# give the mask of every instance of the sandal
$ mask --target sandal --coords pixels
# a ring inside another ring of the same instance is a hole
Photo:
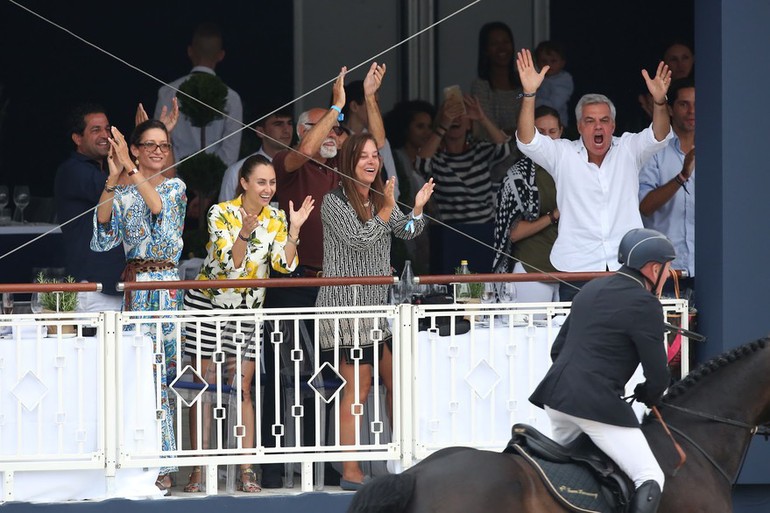
[[[189,482],[183,489],[184,492],[189,493],[196,493],[201,492],[201,466],[193,467],[193,468],[188,477]],[[194,479],[194,476],[197,476],[197,479]]]
[[[156,480],[155,484],[158,489],[164,492],[168,493],[173,484],[172,480],[168,474],[160,474]]]
[[[240,491],[248,493],[254,493],[261,492],[262,489],[256,480],[256,475],[252,468],[241,469],[241,480]]]

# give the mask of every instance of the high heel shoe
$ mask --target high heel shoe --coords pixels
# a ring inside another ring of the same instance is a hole
[[[340,489],[347,491],[357,491],[361,489],[364,485],[371,481],[371,477],[366,474],[361,482],[350,481],[344,478],[340,479]]]
[[[261,492],[263,490],[257,482],[255,473],[251,467],[241,470],[241,478],[240,491],[251,493]]]
[[[170,493],[170,489],[173,485],[170,475],[166,474],[161,474],[163,475],[159,475],[155,483],[156,487],[167,495]]]
[[[188,483],[183,489],[184,492],[189,493],[196,493],[201,492],[202,487],[201,484],[201,467],[193,467],[193,468],[189,475],[188,479]],[[194,479],[195,476],[198,479]]]
[[[356,492],[362,488],[367,483],[373,479],[369,476],[365,476],[360,482],[354,481],[349,481],[346,479],[340,479],[340,488],[346,491],[351,492]]]

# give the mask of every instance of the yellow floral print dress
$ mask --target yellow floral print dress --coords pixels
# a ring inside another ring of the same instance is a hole
[[[267,205],[259,215],[259,223],[250,237],[244,259],[240,267],[235,267],[232,256],[232,248],[242,227],[240,209],[242,205],[242,196],[233,200],[217,204],[211,207],[208,214],[208,226],[210,239],[207,245],[207,254],[197,280],[226,279],[248,279],[269,278],[270,268],[282,273],[291,273],[299,263],[296,255],[291,263],[286,261],[285,249],[288,231],[288,223],[284,211]],[[201,290],[211,301],[214,306],[222,308],[261,308],[264,301],[265,288],[254,288],[222,289],[205,289]]]

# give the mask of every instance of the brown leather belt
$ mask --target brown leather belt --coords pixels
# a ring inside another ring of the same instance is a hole
[[[143,272],[155,272],[170,269],[177,267],[173,261],[166,261],[139,259],[133,259],[128,261],[120,277],[120,281],[125,282],[136,282],[136,274]],[[127,312],[131,310],[131,291],[126,291],[124,298],[124,308]]]
[[[304,277],[322,277],[322,270],[306,266],[305,265],[302,269],[302,273]]]

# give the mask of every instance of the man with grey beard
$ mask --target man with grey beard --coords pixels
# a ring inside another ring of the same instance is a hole
[[[308,194],[320,203],[325,194],[338,186],[340,179],[337,171],[337,152],[345,138],[345,129],[340,126],[340,114],[346,103],[344,80],[346,69],[343,67],[333,87],[332,104],[328,109],[314,108],[302,113],[297,120],[296,127],[299,143],[297,150],[288,150],[277,153],[273,160],[277,181],[276,198],[281,209],[288,211],[290,199],[296,205],[300,204]],[[299,275],[315,277],[322,267],[323,261],[322,227],[319,209],[314,209],[304,225],[302,243],[298,248],[299,260]],[[381,114],[376,101],[376,95],[385,73],[385,64],[372,63],[364,82],[368,120],[368,130],[378,142],[384,145],[385,135]],[[314,301],[307,306],[314,306]]]
[[[344,82],[346,69],[344,66],[333,86],[332,103],[328,109],[314,108],[302,113],[296,121],[296,132],[299,138],[297,149],[278,152],[273,158],[277,181],[275,198],[279,203],[280,208],[287,212],[290,199],[297,206],[310,194],[319,206],[324,195],[340,185],[340,177],[336,170],[338,166],[337,154],[348,133],[340,124],[341,113],[346,101]],[[291,277],[318,277],[323,266],[323,232],[319,208],[314,208],[303,227],[302,240],[298,245],[299,265]],[[373,63],[364,80],[367,98],[368,118],[368,131],[374,136],[380,148],[386,138],[381,114],[375,98],[385,72],[385,66]],[[319,287],[267,288],[264,308],[314,307]],[[269,364],[266,369],[263,410],[262,432],[266,447],[272,447],[277,440],[272,431],[271,423],[275,416],[273,368]],[[276,488],[282,485],[281,473],[283,464],[268,464],[262,466],[262,488]],[[304,347],[313,347],[308,335],[314,333],[313,322],[306,319],[300,326],[300,332]],[[293,347],[293,323],[281,323],[279,329],[283,333],[285,347]],[[273,344],[267,343],[264,347],[266,363],[274,361]],[[271,340],[271,334],[274,329],[272,323],[266,322],[264,340]],[[305,432],[313,432],[312,426],[305,426]],[[286,277],[276,272],[270,277]]]

